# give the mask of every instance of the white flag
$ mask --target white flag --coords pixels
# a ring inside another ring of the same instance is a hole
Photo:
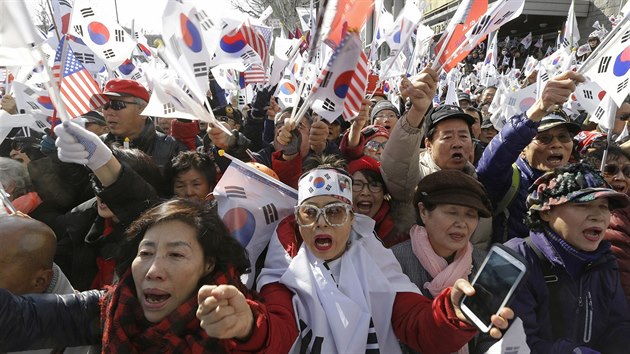
[[[248,251],[252,272],[243,276],[245,284],[249,287],[253,286],[256,262],[258,258],[267,245],[278,223],[286,217],[292,214],[297,203],[297,191],[281,182],[273,179],[257,170],[234,158],[216,186],[213,193],[218,204],[218,213],[231,233]]]
[[[527,49],[531,46],[532,42],[532,32],[529,32],[529,34],[521,40],[521,44],[523,45],[525,49]]]
[[[605,88],[619,107],[630,92],[630,20],[626,20],[610,40],[596,53],[592,54],[590,60],[586,62],[580,71],[591,80],[598,82],[601,86]]]
[[[571,5],[568,12],[567,20],[565,23],[563,34],[564,34],[562,44],[567,47],[573,47],[577,45],[580,38],[575,12],[575,2],[576,1],[572,0]]]
[[[129,58],[136,45],[130,35],[112,18],[105,16],[99,8],[100,3],[88,0],[75,0],[73,8],[71,24],[68,32],[72,35],[81,38],[85,44],[113,70]]]

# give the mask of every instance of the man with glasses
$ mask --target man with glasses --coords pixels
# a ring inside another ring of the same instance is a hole
[[[384,127],[391,133],[391,131],[396,124],[400,116],[399,110],[394,104],[387,100],[383,100],[376,103],[372,108],[370,117],[373,125],[380,125]]]
[[[510,118],[498,135],[493,138],[485,150],[477,167],[478,180],[484,184],[495,207],[493,222],[493,241],[502,243],[514,237],[527,237],[528,229],[522,222],[527,210],[525,203],[529,188],[538,177],[547,172],[566,165],[569,161],[573,147],[573,137],[580,132],[580,126],[569,119],[561,107],[568,99],[578,83],[585,81],[582,75],[569,71],[550,80],[545,87],[541,96],[528,111]]]
[[[107,82],[103,93],[110,100],[103,107],[104,118],[110,131],[107,135],[100,136],[106,144],[117,143],[123,146],[127,137],[130,148],[136,148],[150,155],[162,172],[168,162],[180,152],[187,150],[185,146],[174,138],[163,133],[157,132],[153,120],[141,114],[149,101],[150,93],[138,82],[126,79],[114,79]]]

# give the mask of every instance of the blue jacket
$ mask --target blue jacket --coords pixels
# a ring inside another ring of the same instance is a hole
[[[532,353],[567,354],[572,353],[573,349],[581,346],[588,347],[603,353],[628,353],[630,346],[630,313],[620,281],[616,260],[612,254],[608,242],[605,247],[609,247],[599,259],[587,265],[584,271],[576,278],[572,278],[566,270],[564,263],[545,235],[541,232],[531,231],[530,236],[532,242],[552,264],[554,274],[558,276],[558,294],[560,309],[557,313],[563,314],[561,320],[564,337],[554,339],[550,306],[550,292],[544,278],[540,260],[524,239],[514,238],[505,244],[525,257],[529,270],[524,281],[518,289],[510,306],[522,320],[528,343]]]
[[[513,171],[512,164],[516,162],[520,178],[518,189],[507,209],[508,213],[507,225],[504,217],[496,215],[493,219],[493,241],[502,243],[514,237],[527,237],[529,229],[522,223],[527,211],[525,204],[529,188],[537,178],[541,176],[543,172],[532,168],[528,162],[519,157],[521,152],[536,136],[539,123],[531,120],[523,113],[508,120],[503,128],[490,142],[484,151],[476,169],[478,180],[484,185],[495,209],[509,190],[512,183],[512,177]]]
[[[102,336],[99,301],[103,295],[102,291],[92,290],[80,293],[64,295],[48,294],[40,294],[20,296],[13,296],[8,290],[0,289],[0,332],[0,352],[30,349],[57,348],[66,346],[95,345],[100,344]]]

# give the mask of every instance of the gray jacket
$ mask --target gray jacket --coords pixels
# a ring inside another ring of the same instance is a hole
[[[420,149],[420,143],[423,135],[421,129],[410,126],[407,121],[405,115],[398,120],[392,131],[381,157],[381,173],[389,193],[392,199],[390,203],[392,209],[390,213],[396,225],[405,224],[399,229],[408,230],[416,223],[417,216],[413,202],[416,186],[426,176],[441,169],[439,168],[430,155],[429,151]],[[478,226],[471,239],[472,244],[486,251],[491,244],[492,218],[481,218]],[[468,162],[463,171],[476,178],[475,167]]]

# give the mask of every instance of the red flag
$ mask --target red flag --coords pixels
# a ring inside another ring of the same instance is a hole
[[[435,52],[439,53],[442,46],[446,45],[444,51],[438,60],[440,64],[442,64],[446,72],[448,72],[466,57],[469,51],[463,51],[456,57],[451,57],[455,51],[465,39],[465,35],[469,30],[476,23],[478,19],[486,13],[488,9],[488,0],[476,0],[474,1],[470,1],[471,9],[462,15],[465,16],[457,23],[456,23],[448,43],[444,43],[444,39],[436,44]]]
[[[54,78],[58,80],[59,84],[61,99],[65,106],[70,117],[74,118],[99,107],[106,103],[107,99],[103,96],[101,91],[97,84],[90,74],[75,57],[71,48],[68,45],[65,59],[62,63],[62,52],[64,40],[62,38],[57,49],[54,65],[52,69]]]
[[[268,48],[264,37],[260,31],[258,30],[247,21],[247,22],[243,24],[240,30],[245,40],[260,57],[263,63],[263,66],[266,67],[268,60]]]
[[[328,37],[324,41],[333,48],[336,48],[349,30],[354,31],[360,31],[364,25],[367,19],[372,13],[374,6],[374,0],[339,0],[337,4],[337,11],[331,25]]]
[[[368,80],[368,64],[367,55],[363,52],[361,52],[357,66],[351,79],[346,97],[344,101],[343,112],[343,118],[348,121],[356,116],[360,110],[363,97],[365,96]]]

